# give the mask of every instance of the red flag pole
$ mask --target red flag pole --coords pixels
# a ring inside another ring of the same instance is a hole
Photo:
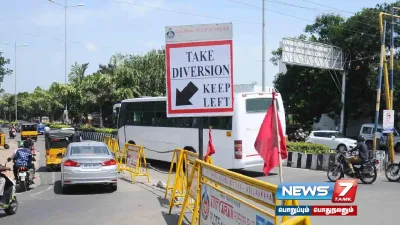
[[[273,92],[273,102],[274,112],[275,130],[276,134],[277,138],[276,137],[278,151],[279,159],[279,172],[280,180],[281,184],[283,181],[283,177],[282,162],[281,149],[280,142],[281,142],[280,138],[281,138],[279,133],[278,122],[278,117],[276,103],[276,94],[277,93]]]

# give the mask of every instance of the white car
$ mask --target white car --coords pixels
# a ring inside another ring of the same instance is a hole
[[[347,138],[342,134],[337,131],[324,130],[321,130],[317,131],[312,131],[306,140],[307,143],[320,144],[326,145],[331,149],[335,149],[340,151],[344,151],[353,149],[357,144],[357,141],[353,139]]]

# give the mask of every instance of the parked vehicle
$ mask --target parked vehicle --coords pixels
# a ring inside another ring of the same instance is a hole
[[[374,131],[373,133],[374,128],[374,124],[363,124],[361,127],[360,131],[360,135],[364,136],[366,140],[366,144],[369,150],[373,148]],[[382,149],[386,149],[387,143],[387,135],[382,133],[382,125],[378,123],[377,130],[379,134],[378,136],[379,142],[379,148]],[[398,131],[396,130],[395,129],[393,133],[394,137],[393,144],[394,144],[394,148],[396,152],[400,152],[400,136]]]
[[[70,144],[66,150],[65,154],[59,153],[58,157],[62,158],[61,171],[61,184],[63,193],[68,193],[71,185],[98,185],[98,184],[111,186],[110,187],[112,191],[117,191],[117,175],[118,175],[116,162],[113,155],[106,145],[102,142],[76,142]]]
[[[295,132],[288,135],[288,140],[291,142],[305,142],[308,135],[308,133],[303,131],[301,128],[295,131]]]
[[[323,130],[319,130],[317,131],[312,131],[306,140],[307,143],[320,144],[327,145],[330,149],[334,149],[340,151],[340,152],[350,150],[352,149],[357,145],[357,141],[353,139],[347,138],[341,133],[337,131]]]
[[[335,182],[336,180],[344,178],[345,175],[352,178],[359,179],[365,184],[371,184],[376,181],[377,176],[377,172],[376,165],[379,162],[374,158],[373,158],[362,164],[357,164],[353,163],[355,173],[350,175],[350,169],[346,161],[346,157],[349,157],[349,151],[340,151],[337,160],[336,164],[330,166],[327,172],[327,176],[330,181]]]
[[[4,189],[4,194],[2,198],[7,198],[8,200],[7,199],[8,205],[7,203],[4,207],[0,207],[0,210],[4,210],[4,212],[8,215],[12,215],[16,213],[18,209],[18,203],[16,193],[16,185],[13,179],[9,177],[4,174],[1,174],[0,176],[3,176],[6,180],[5,188]],[[9,158],[8,157],[7,162],[11,162],[11,158]],[[7,163],[5,163],[4,165],[5,167]]]

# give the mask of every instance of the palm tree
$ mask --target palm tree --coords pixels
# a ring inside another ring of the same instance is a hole
[[[103,107],[106,102],[110,102],[114,96],[115,85],[111,76],[107,74],[95,73],[95,74],[88,76],[84,79],[83,86],[82,84],[84,94],[85,101],[97,105],[99,110],[100,118],[100,127],[103,127]]]
[[[69,75],[69,82],[71,83],[79,86],[82,82],[85,76],[85,73],[88,68],[89,63],[79,64],[76,61],[75,64],[71,66],[71,71]]]

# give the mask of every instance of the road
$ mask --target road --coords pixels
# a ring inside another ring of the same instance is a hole
[[[73,189],[73,193],[68,195],[61,194],[60,179],[60,172],[46,172],[45,165],[44,141],[43,137],[39,137],[36,147],[41,153],[39,173],[40,178],[37,187],[25,193],[18,193],[19,208],[17,214],[12,216],[7,216],[2,212],[0,212],[0,224],[9,225],[19,225],[23,224],[36,225],[57,225],[86,224],[107,225],[116,224],[121,225],[144,224],[152,224],[156,225],[161,224],[176,225],[176,215],[163,216],[168,210],[167,201],[163,199],[164,191],[151,185],[157,181],[157,175],[164,177],[168,175],[156,173],[152,170],[152,177],[153,181],[149,184],[145,183],[138,183],[133,185],[123,179],[119,180],[117,192],[110,193],[105,189],[93,187],[81,187]],[[138,178],[139,181],[145,181],[145,178]],[[20,140],[19,135],[16,140]]]
[[[163,225],[176,225],[179,209],[174,210],[172,215],[167,215],[168,209],[168,201],[163,199],[164,191],[154,186],[157,181],[161,180],[165,182],[168,174],[158,172],[150,169],[151,183],[147,184],[144,178],[138,178],[138,182],[131,184],[123,178],[119,180],[117,192],[110,193],[105,189],[93,187],[80,187],[73,190],[72,194],[66,195],[61,194],[60,181],[60,172],[46,172],[45,167],[44,141],[41,136],[35,146],[41,153],[38,183],[35,188],[28,192],[18,194],[18,199],[20,203],[20,207],[16,215],[6,216],[0,211],[0,224],[13,225],[27,224],[32,225],[63,225],[78,224],[87,225],[91,224],[100,225],[109,225],[113,224],[126,225],[142,224]],[[383,174],[379,174],[377,181],[372,185],[359,185],[355,203],[359,208],[359,215],[355,217],[311,217],[313,224],[335,225],[340,224],[361,224],[365,225],[390,224],[399,219],[395,212],[400,200],[398,188],[400,184],[388,182]],[[283,175],[286,182],[322,182],[327,181],[325,172],[288,168],[284,168]],[[251,171],[242,172],[244,174],[262,180],[277,184],[279,183],[279,177],[276,173],[266,177],[261,173],[262,168],[255,168]],[[301,201],[300,204],[309,205],[330,205],[330,201]],[[161,166],[161,170],[165,170],[165,166]]]

